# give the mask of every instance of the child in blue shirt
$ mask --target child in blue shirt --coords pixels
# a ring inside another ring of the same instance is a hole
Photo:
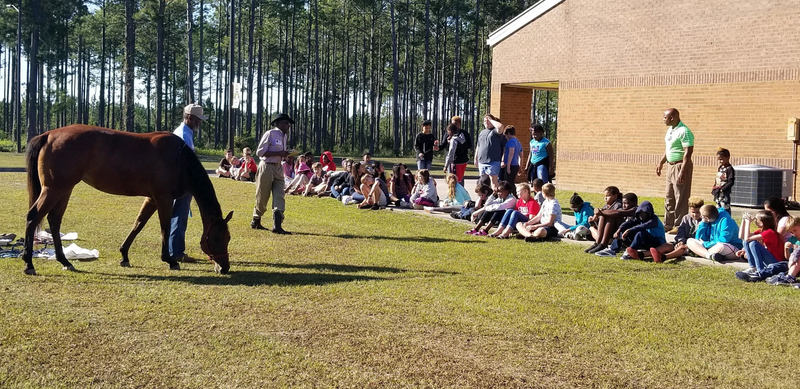
[[[575,225],[569,226],[562,222],[556,226],[559,231],[559,236],[569,239],[578,240],[587,240],[591,235],[590,231],[589,218],[594,215],[594,208],[590,202],[585,202],[577,193],[573,193],[573,195],[570,199],[570,205],[575,217]]]

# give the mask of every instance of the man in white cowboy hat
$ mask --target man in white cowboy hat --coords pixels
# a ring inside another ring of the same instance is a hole
[[[267,204],[272,194],[273,224],[272,233],[283,234],[291,234],[282,228],[285,208],[284,191],[285,181],[281,161],[288,156],[287,145],[288,133],[294,122],[289,115],[282,113],[271,122],[272,129],[266,132],[262,137],[256,150],[256,154],[260,159],[256,177],[256,187],[255,204],[251,228],[259,230],[267,230],[261,224],[261,217],[265,213]]]
[[[191,199],[191,195],[188,195],[174,200],[168,243],[169,252],[171,259],[178,261],[182,261],[186,259],[185,250],[185,235],[188,219]],[[203,113],[202,105],[194,104],[190,104],[184,107],[183,114],[183,122],[172,133],[181,138],[192,151],[195,150],[193,138],[194,138],[194,131],[199,130],[201,123],[208,119]]]

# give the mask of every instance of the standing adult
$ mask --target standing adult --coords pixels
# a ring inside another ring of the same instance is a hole
[[[500,132],[503,127],[500,119],[488,113],[484,118],[483,122],[485,128],[479,133],[474,162],[481,176],[488,175],[494,188],[498,188],[500,170],[506,139],[504,135]]]
[[[554,155],[552,144],[544,135],[544,127],[537,123],[531,123],[530,131],[531,135],[529,156],[526,160],[526,164],[525,169],[528,173],[528,180],[531,184],[537,177],[545,183],[551,182],[551,179],[554,175],[554,165],[553,161]]]
[[[432,124],[430,120],[423,120],[422,125],[421,132],[416,135],[415,142],[415,149],[418,154],[417,157],[417,170],[430,170],[432,163],[434,148],[437,143],[435,137],[431,132]]]
[[[673,107],[664,111],[663,122],[668,127],[665,137],[665,153],[656,169],[656,175],[661,176],[663,166],[666,162],[668,166],[666,177],[665,206],[665,229],[670,233],[676,233],[681,220],[688,212],[688,201],[691,189],[693,165],[692,160],[694,141],[694,136],[690,129],[681,121],[679,111]]]
[[[272,194],[273,224],[272,233],[283,234],[291,234],[282,228],[285,208],[284,189],[285,184],[284,173],[280,162],[290,154],[287,150],[287,143],[288,133],[294,122],[289,115],[282,113],[277,116],[270,124],[273,128],[265,133],[262,137],[257,148],[256,153],[260,159],[256,177],[256,185],[255,204],[251,229],[266,230],[261,224],[261,217],[265,213],[267,204]]]
[[[187,194],[174,200],[168,243],[169,254],[172,260],[177,261],[184,261],[188,259],[185,253],[185,234],[190,210],[191,194]],[[173,134],[181,138],[193,152],[195,149],[193,140],[194,136],[194,131],[199,130],[201,123],[208,118],[204,116],[202,106],[195,104],[190,104],[184,107],[183,114],[183,122],[174,130]]]
[[[503,154],[503,160],[501,164],[501,169],[500,180],[514,183],[519,172],[522,148],[521,144],[515,135],[515,127],[508,125],[504,131],[504,135],[506,138],[506,143]]]

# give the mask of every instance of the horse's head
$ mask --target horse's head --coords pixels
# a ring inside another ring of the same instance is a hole
[[[215,271],[223,274],[227,274],[230,268],[228,249],[228,245],[230,240],[230,235],[228,227],[228,222],[232,219],[233,211],[231,211],[226,217],[210,224],[201,237],[201,249],[208,255],[210,260],[215,263]]]

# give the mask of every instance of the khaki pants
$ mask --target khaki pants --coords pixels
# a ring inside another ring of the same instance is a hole
[[[688,200],[691,192],[692,170],[692,166],[688,167],[689,170],[685,172],[683,184],[678,184],[678,177],[684,165],[682,161],[671,165],[667,165],[665,200],[665,211],[664,226],[667,231],[679,225],[682,219],[688,212]]]
[[[265,213],[267,204],[272,194],[272,207],[282,212],[285,210],[284,189],[285,182],[282,168],[280,164],[272,163],[266,163],[262,161],[259,164],[255,181],[256,185],[256,198],[253,216],[259,218]]]

